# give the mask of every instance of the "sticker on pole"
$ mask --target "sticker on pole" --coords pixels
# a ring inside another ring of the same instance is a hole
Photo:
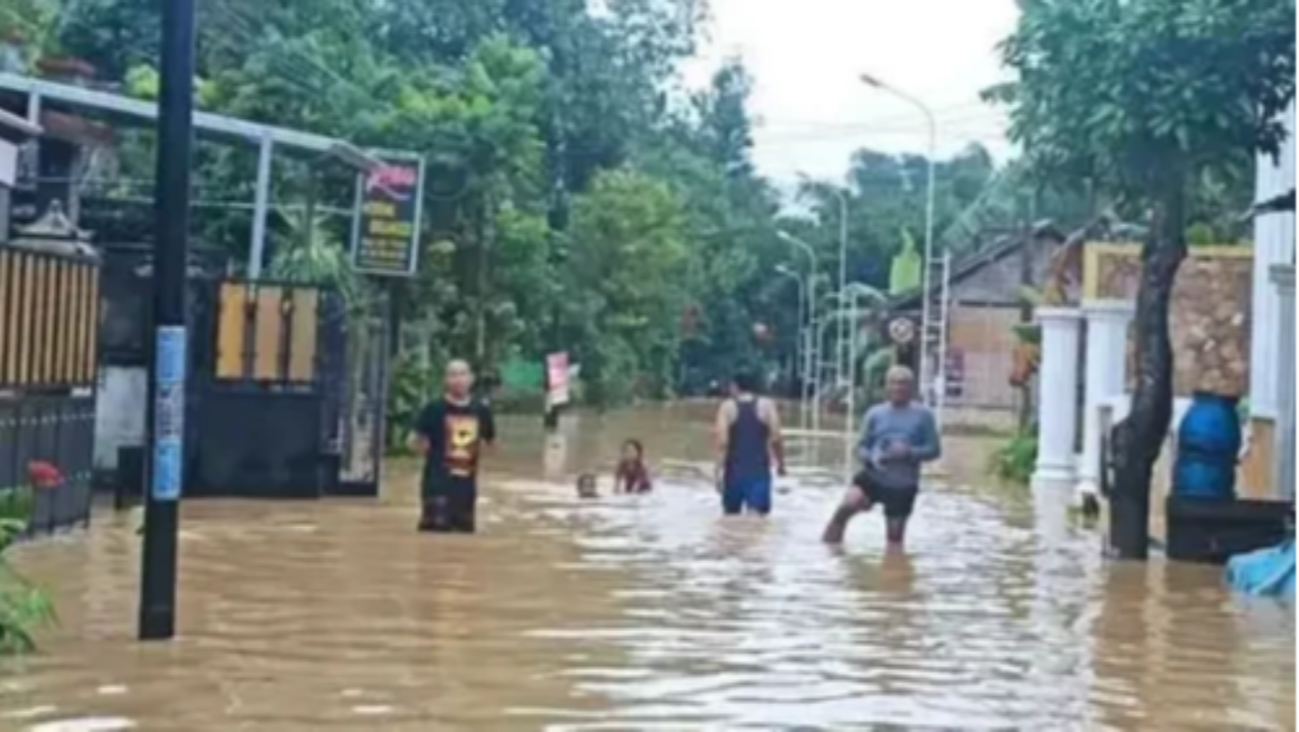
[[[185,408],[185,376],[187,368],[187,335],[184,326],[166,326],[157,328],[156,342],[153,458],[151,493],[155,501],[176,501],[180,498],[182,480],[184,416]]]

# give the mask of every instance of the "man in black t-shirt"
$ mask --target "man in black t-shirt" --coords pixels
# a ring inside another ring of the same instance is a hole
[[[423,510],[419,526],[420,531],[467,533],[475,532],[476,478],[479,459],[484,448],[495,440],[495,424],[490,408],[472,396],[473,374],[465,360],[453,360],[446,366],[444,394],[423,409],[415,426],[414,446],[425,455],[422,483]]]

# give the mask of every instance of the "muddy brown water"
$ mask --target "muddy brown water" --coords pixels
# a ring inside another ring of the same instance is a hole
[[[1099,558],[1097,534],[1073,528],[1051,533],[1014,491],[975,488],[989,443],[950,440],[947,478],[921,496],[907,556],[887,556],[877,515],[858,521],[841,551],[820,546],[816,538],[838,489],[838,446],[792,442],[792,471],[770,520],[721,519],[708,479],[707,427],[697,410],[667,408],[572,419],[560,438],[544,439],[535,420],[505,420],[501,449],[489,461],[478,537],[416,535],[416,475],[411,465],[392,465],[382,500],[303,503],[196,502],[184,506],[178,639],[168,645],[134,642],[139,554],[135,517],[101,510],[90,532],[19,548],[19,566],[52,590],[62,623],[43,638],[43,652],[0,671],[0,729],[279,730],[640,730],[843,729],[1210,730],[1295,729],[1294,612],[1273,604],[1232,600],[1213,568],[1108,565]],[[661,477],[655,494],[580,503],[571,495],[572,472],[608,468],[624,436],[643,438]]]

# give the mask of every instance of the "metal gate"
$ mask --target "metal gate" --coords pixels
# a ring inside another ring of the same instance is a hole
[[[339,456],[338,481],[334,490],[335,494],[371,496],[378,494],[385,445],[386,395],[388,390],[389,338],[389,303],[385,298],[367,304],[349,317],[340,350],[347,356],[338,363],[343,367],[341,373],[330,378],[327,384],[338,389],[338,394],[327,397],[325,405],[337,405],[329,414],[331,422],[338,425],[337,442],[331,446],[330,454]]]
[[[51,464],[63,478],[59,485],[34,491],[28,533],[46,533],[86,524],[90,521],[96,367],[96,337],[98,314],[98,263],[88,257],[0,245],[0,500],[29,500],[31,465],[38,462]]]
[[[338,291],[298,284],[227,279],[209,283],[194,318],[196,338],[208,351],[195,360],[211,365],[195,376],[188,422],[193,425],[190,487],[194,496],[295,497],[377,495],[382,457],[383,391],[386,377],[383,314],[349,308]]]

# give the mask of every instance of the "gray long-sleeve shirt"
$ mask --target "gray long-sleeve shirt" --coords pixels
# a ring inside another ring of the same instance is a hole
[[[922,404],[914,403],[901,407],[886,403],[871,407],[865,414],[858,454],[862,462],[873,465],[901,485],[919,485],[921,464],[937,459],[941,454],[941,443],[934,418],[930,410]],[[909,447],[908,455],[898,458],[888,457],[889,447],[896,442],[902,442]]]

